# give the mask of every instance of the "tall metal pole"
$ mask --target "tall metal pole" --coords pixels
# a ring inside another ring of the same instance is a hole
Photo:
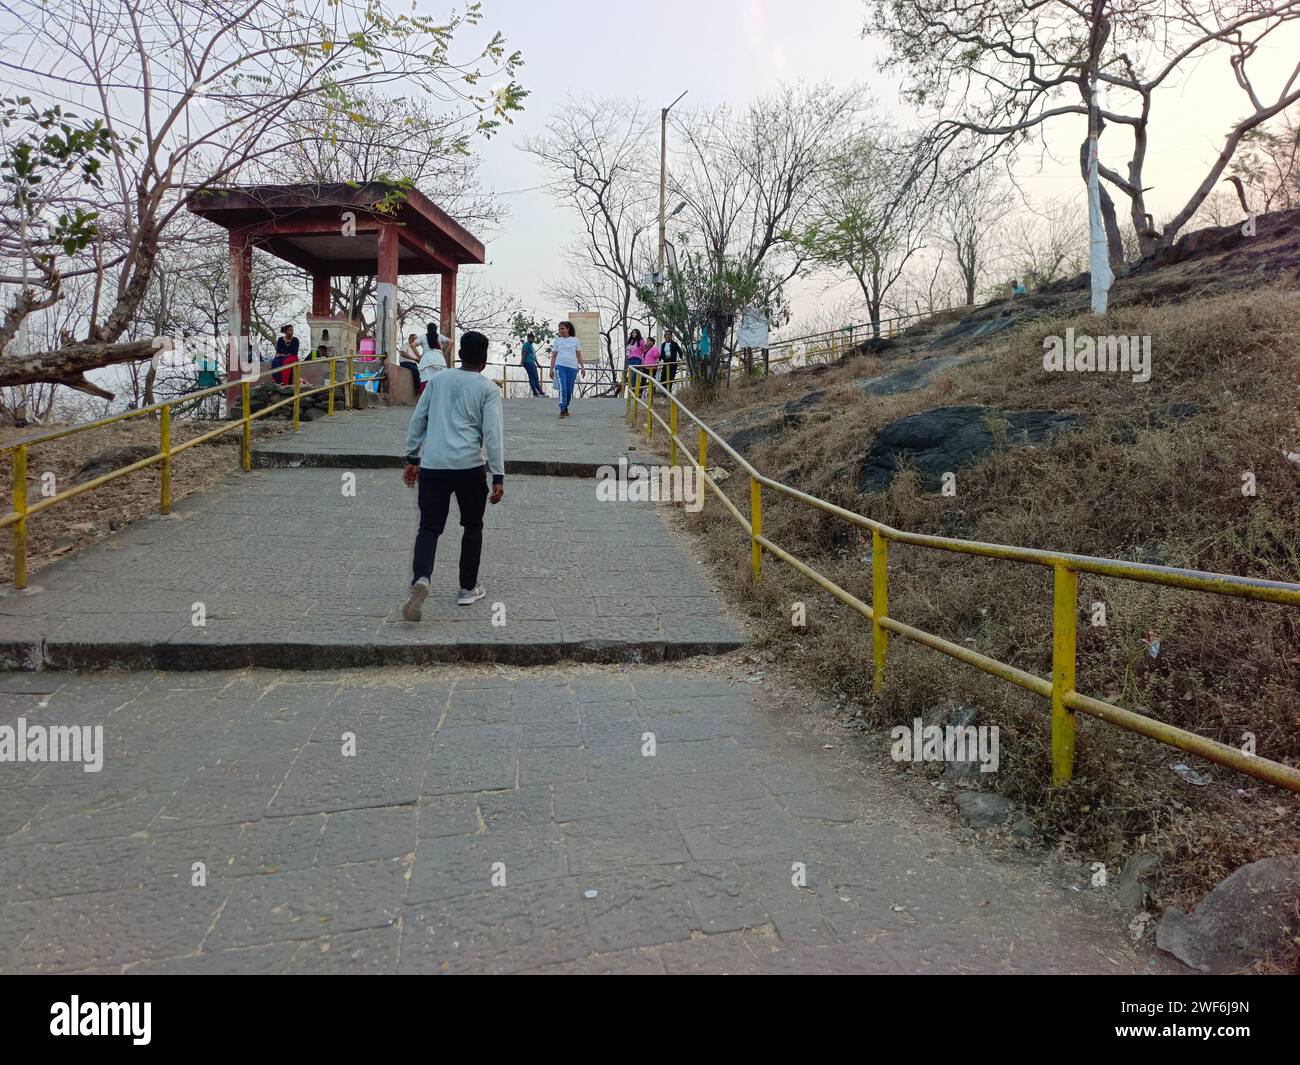
[[[663,275],[665,263],[666,222],[666,125],[669,108],[665,107],[661,111],[661,149],[659,193],[658,254],[658,274],[660,285],[664,283]]]
[[[682,93],[669,105],[661,110],[661,157],[660,164],[658,247],[658,275],[662,292],[666,290],[666,280],[664,276],[666,247],[666,128],[669,111],[687,94],[688,89]]]

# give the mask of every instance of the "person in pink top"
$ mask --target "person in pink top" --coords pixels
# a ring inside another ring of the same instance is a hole
[[[631,367],[642,365],[644,355],[649,346],[642,338],[641,330],[633,328],[629,333],[626,348],[626,366]],[[631,375],[628,382],[635,387],[636,381],[635,375]]]
[[[646,367],[656,367],[660,359],[660,349],[656,343],[654,336],[649,336],[646,342],[647,346],[643,354],[643,362]],[[653,377],[653,369],[651,372]]]

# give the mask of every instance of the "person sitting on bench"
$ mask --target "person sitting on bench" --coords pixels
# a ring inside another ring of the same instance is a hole
[[[272,361],[273,370],[288,366],[299,361],[299,339],[293,335],[293,329],[292,325],[287,324],[281,327],[281,337],[276,340],[276,353]],[[275,382],[280,385],[288,385],[292,383],[292,373],[289,369],[272,375]]]

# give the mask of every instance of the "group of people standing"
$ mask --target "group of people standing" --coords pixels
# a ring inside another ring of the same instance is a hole
[[[640,330],[634,328],[629,334],[626,349],[626,365],[631,366],[642,366],[652,368],[650,372],[666,385],[670,385],[676,375],[678,363],[682,354],[682,347],[673,337],[672,330],[665,330],[663,341],[657,344],[653,335],[643,339]]]
[[[416,333],[409,334],[405,348],[400,353],[399,362],[411,375],[416,394],[420,393],[435,372],[452,367],[452,356],[447,348],[450,338],[438,332],[437,323],[428,323],[425,343],[421,344]],[[300,360],[300,341],[290,323],[281,327],[281,336],[276,340],[274,356],[272,360],[273,379],[277,384],[286,385],[291,383],[291,366]],[[329,349],[323,345],[319,351],[309,352],[305,358],[328,357]],[[324,343],[329,334],[326,330],[321,337]],[[362,355],[365,350],[363,340]]]

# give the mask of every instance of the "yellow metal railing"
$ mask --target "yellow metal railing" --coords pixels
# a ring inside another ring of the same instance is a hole
[[[328,390],[327,414],[334,415],[334,389],[358,381],[353,371],[354,356],[348,355],[291,364],[293,394],[253,413],[250,409],[250,385],[266,376],[288,372],[290,367],[273,368],[255,376],[189,393],[175,400],[132,410],[84,424],[39,435],[0,448],[12,454],[12,511],[0,517],[0,529],[12,528],[14,563],[13,587],[20,590],[28,586],[28,521],[35,515],[62,502],[143,469],[161,464],[159,513],[168,514],[171,508],[171,463],[177,455],[235,429],[242,429],[241,466],[244,471],[251,470],[251,422],[287,405],[292,405],[292,430],[299,430],[302,398]],[[78,484],[31,504],[27,498],[28,455],[30,447],[131,419],[156,413],[158,417],[160,451],[126,466]],[[232,390],[237,383],[241,390],[242,417],[176,445],[171,440],[171,410],[175,406]],[[300,368],[328,363],[329,383],[303,391]],[[337,363],[346,362],[345,379],[337,382]],[[351,389],[344,393],[347,407],[352,407]]]
[[[850,352],[859,344],[876,336],[877,328],[871,322],[848,324],[837,329],[772,342],[765,347],[751,350],[747,361],[741,358],[742,365],[755,373],[770,374],[786,364],[794,364],[793,368],[836,361]],[[879,338],[891,338],[910,323],[922,320],[926,315],[916,313],[880,319],[878,327]],[[727,368],[729,373],[736,360],[737,352],[733,352]]]
[[[933,649],[1051,701],[1052,782],[1055,787],[1069,781],[1073,773],[1076,713],[1084,713],[1286,789],[1300,793],[1300,769],[1264,758],[1076,691],[1077,581],[1081,573],[1300,607],[1300,584],[1263,580],[1095,557],[906,532],[835,505],[764,476],[674,396],[637,367],[629,367],[636,384],[628,389],[628,415],[634,425],[639,421],[638,408],[645,408],[647,424],[658,423],[684,451],[704,483],[750,536],[752,578],[761,579],[763,552],[778,558],[872,623],[873,690],[879,692],[883,685],[890,632]],[[1053,638],[1051,679],[1043,678],[897,620],[888,614],[888,544],[892,542],[1048,567],[1053,571]],[[872,532],[872,604],[865,603],[762,535],[762,493],[763,487]],[[750,477],[751,505],[748,520],[706,472],[707,443],[710,438]],[[699,428],[698,458],[690,458],[690,449],[678,438],[675,420],[671,425],[650,407],[654,391],[662,391],[675,416],[678,411]]]

